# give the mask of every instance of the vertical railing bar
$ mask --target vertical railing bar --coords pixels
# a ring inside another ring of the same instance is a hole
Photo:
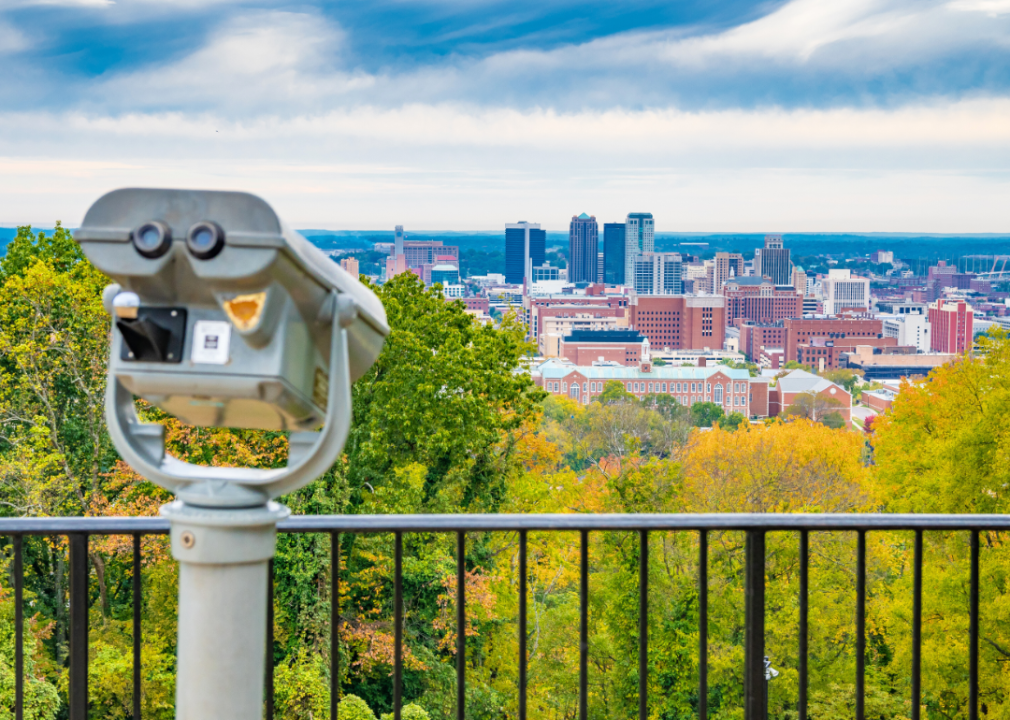
[[[267,593],[267,617],[265,663],[265,716],[267,720],[273,720],[274,716],[274,586],[274,560],[271,558],[268,564]]]
[[[24,673],[23,662],[23,536],[16,534],[13,538],[14,566],[13,570],[14,576],[15,630],[15,720],[23,720],[23,677]]]
[[[70,570],[69,594],[70,598],[70,649],[69,656],[68,689],[69,720],[87,720],[88,700],[88,625],[89,574],[88,535],[83,533],[70,533],[68,537],[68,546]]]
[[[857,581],[856,636],[856,695],[855,699],[856,709],[856,720],[864,720],[865,710],[865,617],[866,603],[866,539],[864,530],[858,530],[857,535]]]
[[[142,659],[141,655],[142,645],[142,577],[141,534],[135,533],[133,537],[133,565],[132,594],[133,626],[132,630],[133,654],[133,720],[140,720],[141,716],[142,684]]]
[[[330,531],[331,555],[331,585],[330,589],[331,601],[330,631],[331,643],[330,712],[331,719],[337,719],[340,689],[339,613],[340,609],[339,598],[340,551],[340,541],[339,532]]]
[[[765,530],[752,529],[747,531],[746,543],[745,634],[745,720],[765,720],[767,713],[767,700],[764,659],[765,595]]]
[[[976,529],[971,531],[971,568],[970,591],[970,634],[969,657],[969,720],[978,720],[978,676],[979,652],[979,531]]]
[[[912,701],[911,716],[913,720],[919,720],[921,711],[921,632],[922,610],[922,573],[923,537],[922,530],[916,530],[914,538],[913,608],[912,667],[911,689]]]
[[[799,643],[799,654],[798,720],[807,720],[808,688],[808,615],[809,589],[808,582],[809,560],[809,534],[807,530],[800,530],[799,601],[799,627],[798,631]]]
[[[707,720],[708,690],[708,530],[699,530],[699,574],[698,578],[699,586],[699,720]]]
[[[393,712],[394,720],[400,720],[402,709],[402,655],[403,633],[402,562],[402,532],[395,532],[394,602],[394,648],[393,697]]]
[[[580,537],[580,638],[579,661],[579,720],[587,720],[588,714],[588,587],[589,583],[588,556],[588,530],[580,530]]]
[[[649,579],[648,565],[649,557],[649,534],[647,530],[640,530],[639,583],[639,703],[639,720],[648,720],[648,623],[649,601],[648,589]]]
[[[459,531],[457,535],[457,656],[457,701],[456,714],[457,720],[465,720],[466,702],[465,694],[466,646],[465,582],[465,532]]]
[[[527,530],[519,530],[519,635],[518,639],[519,645],[519,707],[518,720],[526,720],[527,714],[527,580]]]

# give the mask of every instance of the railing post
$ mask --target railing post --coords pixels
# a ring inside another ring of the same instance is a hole
[[[88,535],[81,533],[68,534],[69,554],[69,581],[70,619],[69,646],[69,720],[87,720],[88,714],[88,610],[89,584]]]
[[[765,583],[765,530],[748,530],[746,540],[745,589],[745,677],[744,698],[745,720],[765,720],[767,713],[767,697],[764,661]]]

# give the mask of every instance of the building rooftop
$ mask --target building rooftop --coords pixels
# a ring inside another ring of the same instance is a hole
[[[808,372],[801,370],[794,370],[778,379],[778,386],[782,392],[795,393],[801,393],[806,392],[819,393],[832,387],[836,387],[835,383]]]
[[[645,337],[640,334],[635,330],[629,329],[597,330],[573,329],[569,335],[564,336],[565,343],[582,342],[640,343],[645,341]]]
[[[732,380],[750,380],[749,371],[740,369],[734,369],[721,365],[702,367],[687,367],[653,366],[649,372],[642,371],[639,367],[613,366],[578,366],[553,358],[538,366],[537,371],[546,379],[560,379],[575,371],[590,379],[615,379],[634,380],[638,379],[683,380],[704,380],[718,373],[722,374]]]

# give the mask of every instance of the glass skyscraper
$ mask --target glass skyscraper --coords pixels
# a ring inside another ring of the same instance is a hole
[[[634,257],[639,254],[652,253],[654,249],[654,220],[651,213],[629,213],[626,219],[625,269],[624,273],[623,284],[632,286],[634,282]]]
[[[595,217],[583,213],[578,216],[573,216],[570,225],[568,275],[568,281],[572,283],[588,282],[593,283],[597,281],[598,227]]]
[[[604,265],[603,282],[609,285],[619,285],[624,284],[625,264],[626,231],[624,223],[604,223]]]
[[[506,283],[520,285],[528,278],[532,283],[532,268],[544,265],[545,259],[546,231],[541,230],[539,224],[522,221],[518,223],[506,225],[505,260],[505,275]]]

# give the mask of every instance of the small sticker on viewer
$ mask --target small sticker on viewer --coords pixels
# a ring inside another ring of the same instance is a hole
[[[207,364],[226,364],[229,360],[231,324],[223,321],[199,321],[195,323],[191,357],[192,362]]]

